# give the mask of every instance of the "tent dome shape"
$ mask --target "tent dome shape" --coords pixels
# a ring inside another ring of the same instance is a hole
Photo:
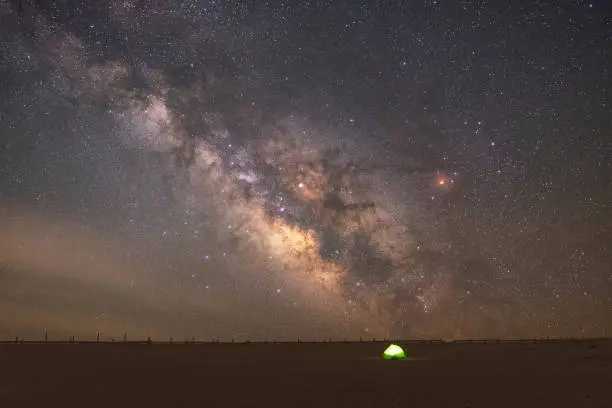
[[[391,344],[384,352],[382,357],[386,360],[391,360],[406,359],[406,356],[402,348],[394,344]]]

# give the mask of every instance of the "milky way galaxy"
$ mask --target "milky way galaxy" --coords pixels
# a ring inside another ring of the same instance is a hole
[[[389,32],[403,32],[377,53],[369,48],[385,36],[369,27],[351,34],[349,27],[388,17],[384,10],[348,7],[347,16],[325,1],[310,10],[298,4],[259,10],[236,4],[163,2],[152,4],[127,1],[103,8],[62,4],[17,6],[17,2],[2,5],[3,37],[12,39],[2,58],[6,73],[16,77],[6,88],[2,120],[5,125],[1,203],[5,206],[0,253],[7,306],[25,317],[0,320],[0,331],[5,336],[55,327],[59,333],[104,331],[110,337],[129,331],[137,335],[257,338],[394,336],[447,338],[601,333],[607,329],[596,310],[612,306],[603,294],[612,281],[605,273],[607,243],[591,238],[554,241],[555,231],[591,231],[605,237],[607,225],[585,213],[579,227],[571,226],[581,205],[561,209],[554,172],[538,172],[555,154],[531,162],[517,135],[512,141],[513,126],[532,130],[533,109],[524,106],[524,118],[512,119],[505,107],[471,96],[469,84],[460,90],[461,75],[480,62],[466,60],[458,71],[431,46],[443,37],[425,27],[413,33],[389,22]],[[331,57],[335,49],[318,48],[302,29],[289,30],[290,20],[315,25],[316,8],[334,10],[337,20],[319,35],[331,39],[339,26],[348,54],[361,41],[354,71]],[[51,299],[56,292],[31,286],[36,276],[88,287],[63,289],[63,293],[89,292],[80,315],[70,315],[57,299],[52,313],[43,303],[26,312],[38,290]],[[68,231],[34,262],[23,248],[46,247],[40,236],[51,229]],[[422,12],[452,28],[456,23],[434,5],[419,11],[401,10],[414,18]],[[438,86],[416,62],[448,70]],[[592,190],[576,200],[589,197],[592,209],[610,192]],[[552,253],[563,248],[579,257],[557,263]],[[399,48],[430,59],[394,58]],[[405,75],[410,77],[394,93],[391,88]],[[499,63],[500,74],[517,68]],[[472,100],[463,108],[457,92]],[[540,101],[551,95],[534,89]],[[479,111],[479,103],[499,108]],[[531,241],[541,252],[525,249]],[[518,87],[504,91],[519,96]]]

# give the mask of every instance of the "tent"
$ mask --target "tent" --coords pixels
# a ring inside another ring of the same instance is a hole
[[[383,359],[388,360],[395,360],[406,359],[406,356],[402,348],[394,344],[392,344],[384,351],[383,355]]]

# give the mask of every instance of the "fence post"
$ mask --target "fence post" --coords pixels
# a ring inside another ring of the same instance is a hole
[[[174,338],[170,337],[169,342],[171,344],[173,344],[173,339]]]
[[[153,343],[152,342],[151,336],[148,336],[147,342],[149,345]]]
[[[96,338],[96,342],[99,343],[100,341],[100,333],[98,330]]]
[[[44,337],[44,342],[47,343],[48,339],[48,334],[46,331]]]
[[[124,333],[124,343],[127,343],[127,333]]]

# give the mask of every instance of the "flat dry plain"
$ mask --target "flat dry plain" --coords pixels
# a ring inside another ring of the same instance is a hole
[[[409,354],[409,360],[385,362],[380,358],[386,343],[341,343],[165,344],[0,344],[0,407],[289,407],[513,407],[569,407],[573,408],[612,407],[612,340],[583,340],[577,341],[501,343],[486,344],[397,342]]]

